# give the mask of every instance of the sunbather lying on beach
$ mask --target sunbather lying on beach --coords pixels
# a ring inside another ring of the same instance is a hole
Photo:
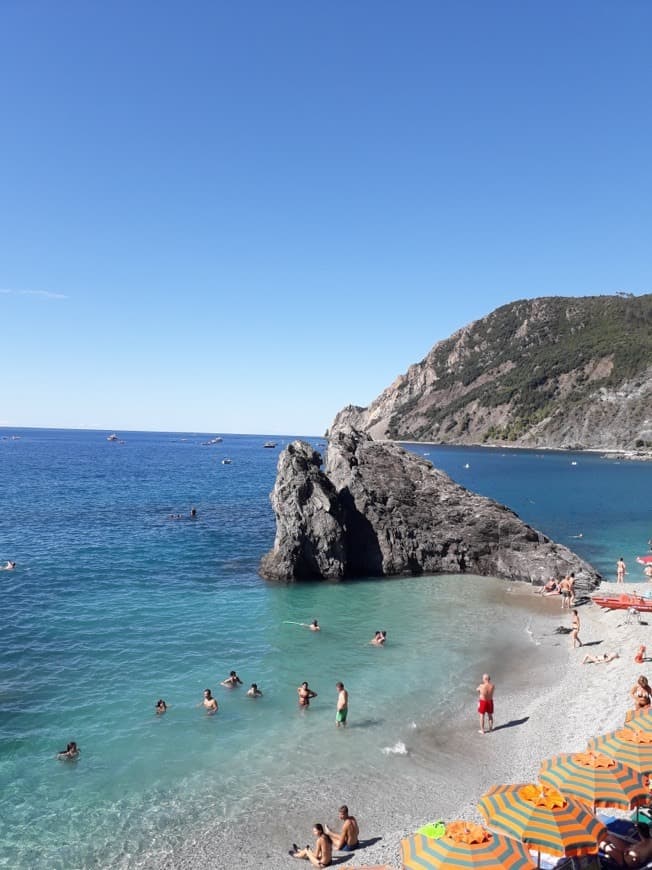
[[[608,663],[619,657],[619,653],[605,653],[597,656],[586,654],[581,664],[592,663]]]
[[[293,849],[290,853],[292,857],[309,860],[312,865],[319,868],[330,866],[332,862],[332,847],[330,839],[327,837],[321,824],[317,823],[313,826],[313,833],[316,838],[315,846],[312,850],[309,845],[304,849],[299,849],[296,844],[293,844]]]
[[[546,596],[552,595],[556,595],[560,594],[559,585],[555,579],[555,578],[551,578],[546,584],[542,586],[538,593],[538,594]]]

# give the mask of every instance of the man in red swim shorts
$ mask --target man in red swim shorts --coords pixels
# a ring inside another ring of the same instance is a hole
[[[488,674],[483,674],[482,681],[477,688],[479,695],[478,713],[480,717],[480,729],[479,733],[485,734],[485,714],[488,719],[489,731],[493,730],[493,714],[494,710],[493,697],[495,687]]]

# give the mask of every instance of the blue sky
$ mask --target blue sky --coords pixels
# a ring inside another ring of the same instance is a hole
[[[441,338],[506,302],[525,297],[650,291],[652,136],[650,43],[652,7],[648,0],[618,2],[481,2],[418,0],[402,3],[373,0],[210,2],[47,2],[4,0],[0,6],[0,310],[3,354],[0,425],[320,434],[345,403],[366,404]]]

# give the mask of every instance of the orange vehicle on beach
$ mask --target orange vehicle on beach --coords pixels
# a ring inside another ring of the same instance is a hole
[[[596,604],[606,609],[628,609],[632,608],[642,612],[652,612],[652,598],[645,597],[631,594],[621,594],[619,595],[608,595],[602,596],[598,595],[592,596],[591,600]]]

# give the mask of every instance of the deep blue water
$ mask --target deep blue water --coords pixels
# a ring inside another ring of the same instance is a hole
[[[125,443],[110,443],[100,431],[0,430],[0,561],[16,559],[16,571],[0,573],[2,605],[0,613],[0,867],[71,867],[147,865],[147,856],[181,841],[191,825],[204,819],[233,815],[254,794],[271,801],[282,784],[282,762],[291,756],[294,769],[309,765],[314,739],[330,764],[351,751],[358,765],[383,767],[382,749],[400,740],[407,723],[434,715],[437,694],[447,695],[454,681],[477,665],[458,638],[471,625],[485,658],[494,640],[478,634],[478,613],[488,606],[489,584],[466,598],[464,610],[457,607],[461,588],[468,593],[472,579],[427,578],[334,585],[269,586],[257,577],[258,560],[274,539],[274,522],[269,503],[279,449],[263,449],[266,436],[224,435],[223,444],[203,446],[209,434],[121,433]],[[645,552],[652,530],[648,505],[652,465],[603,459],[592,454],[414,447],[465,486],[506,503],[531,524],[577,551],[613,580],[616,559],[623,554],[633,580],[643,576],[634,556]],[[364,746],[358,744],[352,727],[344,744],[333,736],[334,681],[344,678],[365,728]],[[217,686],[232,668],[264,689],[265,697],[257,702]],[[308,717],[296,713],[296,686],[306,678],[320,693]],[[222,709],[213,719],[196,707],[206,686],[212,687]],[[54,753],[74,738],[83,749],[78,763],[55,762]],[[389,628],[391,643],[382,651],[366,644],[376,628]],[[315,618],[325,625],[320,637],[289,623]],[[400,720],[387,721],[382,713],[388,696],[401,712]],[[162,720],[152,715],[154,701],[162,695],[171,707]],[[442,666],[432,675],[433,649]]]

